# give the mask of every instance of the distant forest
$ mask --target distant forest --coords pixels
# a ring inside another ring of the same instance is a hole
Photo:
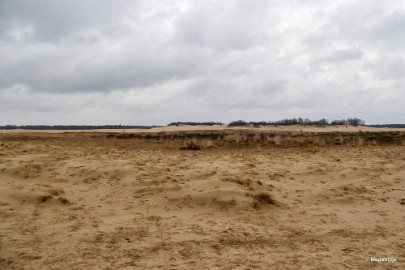
[[[135,126],[127,125],[94,125],[96,126],[88,125],[23,125],[19,126],[15,125],[8,125],[4,126],[0,126],[0,130],[14,130],[18,129],[29,130],[84,130],[107,129],[150,129],[159,126],[143,126],[133,125]]]
[[[369,127],[384,128],[405,128],[405,124],[381,124],[377,125],[366,125]]]
[[[284,119],[276,121],[251,121],[249,122],[242,120],[233,121],[228,124],[229,127],[238,127],[242,126],[246,127],[250,126],[259,127],[257,126],[279,125],[316,125],[320,126],[329,125],[350,125],[354,126],[365,125],[365,121],[361,119],[357,118],[351,118],[340,120],[334,120],[330,121],[326,119],[314,120],[299,118],[292,118],[288,119]],[[167,125],[170,126],[177,126],[184,125],[195,126],[206,125],[210,126],[217,125],[225,125],[224,123],[211,121],[209,122],[173,122]]]

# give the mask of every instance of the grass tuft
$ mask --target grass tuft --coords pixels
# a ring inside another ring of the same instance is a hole
[[[190,141],[188,142],[183,146],[179,148],[181,149],[179,150],[201,150],[202,148],[200,144],[194,141]]]
[[[267,193],[264,192],[257,194],[253,196],[254,200],[258,203],[265,204],[275,205],[276,204],[275,200]]]

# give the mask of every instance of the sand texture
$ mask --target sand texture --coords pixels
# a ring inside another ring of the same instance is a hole
[[[160,131],[152,136],[150,131],[131,136],[128,132],[120,134],[96,133],[3,132],[0,136],[0,269],[265,269],[405,269],[405,135],[404,131],[357,132],[340,134],[330,131],[326,134],[297,130],[293,133],[271,132],[267,130],[245,131],[215,131],[183,133],[176,129]],[[364,257],[395,257],[398,262],[390,263],[367,262]]]

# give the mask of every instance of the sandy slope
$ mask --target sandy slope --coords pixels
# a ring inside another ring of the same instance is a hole
[[[290,148],[282,147],[241,149],[216,147],[199,151],[181,151],[169,141],[153,142],[138,140],[111,140],[81,135],[47,135],[31,137],[23,134],[12,136],[0,135],[0,269],[371,269],[404,269],[405,251],[405,210],[405,146],[345,146]],[[364,261],[366,257],[395,257],[399,262],[389,264]],[[257,194],[268,193],[276,203],[268,203]]]

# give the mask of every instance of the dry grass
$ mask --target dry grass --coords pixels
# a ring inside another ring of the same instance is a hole
[[[254,197],[255,200],[261,203],[266,204],[271,204],[273,205],[277,203],[274,200],[268,193],[262,192],[263,193],[256,194]]]
[[[183,146],[180,147],[180,150],[201,150],[202,148],[201,143],[196,141],[197,140],[194,140],[186,142]]]

